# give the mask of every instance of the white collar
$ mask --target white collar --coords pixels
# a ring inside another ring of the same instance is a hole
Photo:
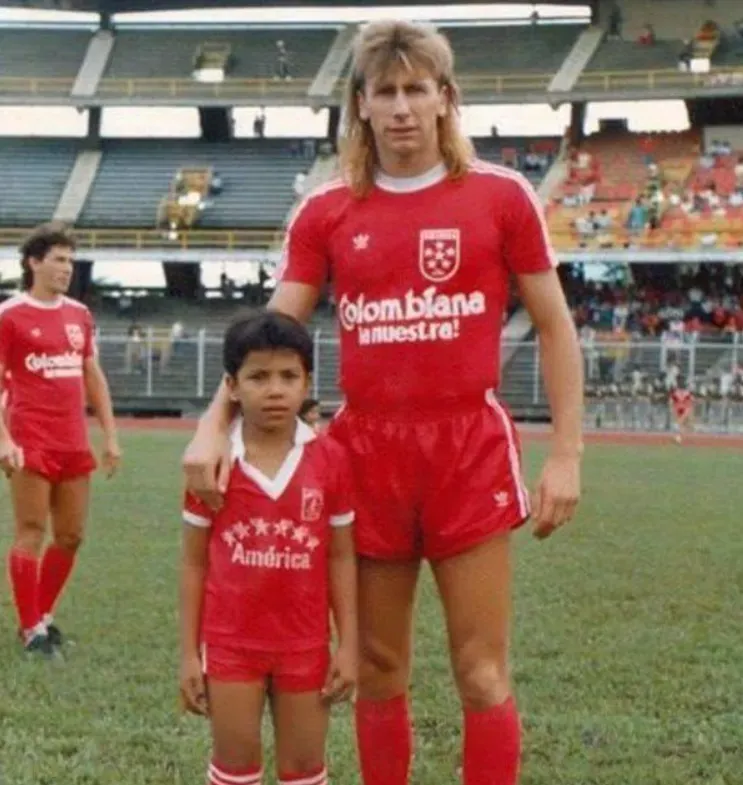
[[[447,176],[447,169],[444,163],[441,162],[427,171],[418,175],[410,177],[394,177],[379,171],[375,177],[375,184],[382,190],[395,193],[409,193],[419,191],[441,182]]]
[[[282,495],[291,481],[298,468],[304,453],[304,446],[318,437],[314,430],[301,420],[297,419],[294,437],[294,443],[278,472],[274,478],[269,478],[254,466],[245,460],[245,447],[242,435],[243,417],[237,417],[233,425],[231,437],[231,453],[233,462],[237,461],[245,475],[254,481],[266,495],[275,501]]]

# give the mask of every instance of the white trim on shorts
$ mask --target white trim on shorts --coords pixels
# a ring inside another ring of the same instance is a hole
[[[498,400],[493,390],[486,390],[485,399],[487,404],[501,420],[508,444],[508,452],[509,466],[516,494],[521,517],[525,519],[529,516],[530,512],[529,496],[524,481],[516,438],[512,421]]]

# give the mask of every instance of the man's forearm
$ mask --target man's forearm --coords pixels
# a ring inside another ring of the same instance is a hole
[[[221,432],[227,432],[235,416],[237,409],[236,404],[231,400],[229,391],[225,381],[223,378],[209,406],[200,419],[199,424],[199,428],[206,426],[211,429],[215,429]]]
[[[116,427],[111,396],[107,381],[104,375],[99,372],[94,372],[91,376],[88,383],[88,396],[93,409],[103,432],[107,438],[115,437],[116,433]]]
[[[583,447],[583,361],[581,351],[573,325],[561,322],[539,332],[540,352],[544,381],[552,417],[553,429],[553,453],[581,455]]]

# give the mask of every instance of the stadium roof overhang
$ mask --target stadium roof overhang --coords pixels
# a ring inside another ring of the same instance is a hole
[[[331,7],[400,5],[400,0],[271,0],[267,2],[258,0],[174,0],[0,0],[0,6],[33,8],[59,11],[106,12],[112,14],[128,12],[137,12],[209,8],[220,7],[224,8],[235,7],[250,8],[267,7],[295,7],[306,6]],[[556,5],[579,5],[581,0],[538,0],[542,3]],[[431,0],[407,0],[406,5],[432,5]],[[473,0],[448,0],[447,4],[462,5],[471,4]],[[497,5],[504,2],[511,2],[515,0],[489,0],[488,4]],[[587,5],[589,0],[584,0]]]

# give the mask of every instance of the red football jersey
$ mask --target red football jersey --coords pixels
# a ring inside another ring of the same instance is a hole
[[[64,296],[52,303],[37,301],[27,294],[19,294],[0,304],[0,363],[6,370],[5,382],[9,387],[8,422],[13,439],[21,446],[30,444],[48,449],[63,451],[89,449],[85,407],[86,400],[83,371],[84,361],[95,354],[93,317],[85,305]]]
[[[293,652],[317,648],[329,644],[329,549],[332,527],[352,524],[354,518],[350,475],[343,448],[329,436],[317,435],[306,424],[298,422],[294,446],[277,475],[271,480],[245,461],[239,430],[234,443],[236,456],[223,506],[216,514],[187,492],[183,515],[185,524],[210,527],[209,564],[202,617],[202,641],[208,645],[226,646],[235,645],[270,652]]]
[[[671,401],[676,408],[688,408],[693,402],[693,395],[689,390],[683,389],[676,389],[671,392]]]
[[[509,275],[542,272],[556,265],[540,203],[528,181],[513,170],[476,161],[463,179],[451,181],[442,166],[418,178],[398,179],[381,176],[368,198],[356,199],[341,181],[330,182],[304,200],[289,225],[279,279],[321,287],[330,279],[333,284],[341,336],[341,387],[350,404],[377,407],[401,404],[412,407],[425,400],[483,396],[486,390],[498,385],[501,327],[509,296]]]

